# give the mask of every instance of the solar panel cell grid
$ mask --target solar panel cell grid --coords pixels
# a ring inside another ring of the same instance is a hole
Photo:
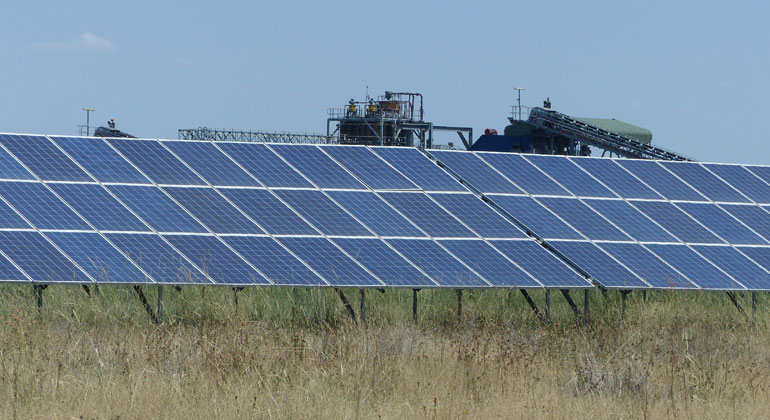
[[[112,196],[101,185],[91,184],[51,184],[50,187],[88,221],[100,230],[125,231],[150,231],[148,227]]]
[[[745,168],[737,165],[707,164],[703,164],[707,169],[721,178],[737,190],[742,193],[755,202],[760,203],[770,203],[770,186],[760,178]]]
[[[328,235],[353,236],[373,236],[367,229],[321,192],[313,190],[277,190],[277,195],[301,214],[307,220],[319,230]]]
[[[624,200],[616,200],[587,199],[583,201],[596,211],[614,223],[634,239],[641,242],[680,242]]]
[[[660,162],[665,168],[671,171],[705,196],[714,201],[727,202],[749,202],[749,200],[733,188],[712,174],[699,164],[691,162]]]
[[[667,199],[672,200],[699,201],[707,201],[707,199],[687,185],[678,178],[654,161],[633,160],[627,159],[621,159],[616,161],[620,165],[632,173]]]
[[[720,207],[748,226],[766,239],[770,238],[770,212],[768,212],[766,207],[754,205],[729,205],[721,204]]]
[[[440,151],[430,150],[429,153],[456,173],[473,187],[479,191],[486,193],[505,193],[522,194],[523,191],[500,174],[482,160],[476,154],[448,151]]]
[[[334,239],[333,241],[342,248],[355,260],[372,272],[389,286],[402,287],[421,287],[434,286],[436,284],[399,255],[384,242],[378,239]]]
[[[258,189],[220,189],[219,191],[226,195],[231,201],[269,233],[277,235],[316,235],[321,234],[312,227],[268,190]]]
[[[204,233],[206,229],[159,189],[152,187],[128,186],[111,186],[107,188],[119,198],[154,229],[160,232],[191,232]]]
[[[285,237],[278,240],[288,247],[296,255],[301,255],[304,261],[329,282],[333,286],[381,286],[385,285],[357,264],[331,242],[324,238],[295,238]]]
[[[723,243],[723,241],[704,228],[689,216],[684,213],[671,203],[667,202],[639,201],[633,201],[633,205],[674,235],[678,237],[681,241],[689,243]]]
[[[693,248],[704,257],[738,280],[749,289],[754,290],[770,290],[770,273],[764,270],[758,265],[739,253],[735,248],[727,246],[694,246]]]
[[[605,287],[625,289],[632,288],[648,288],[649,286],[633,273],[614,260],[594,244],[589,242],[555,242],[550,244],[569,259],[585,270],[595,279]]]
[[[0,200],[0,228],[28,229],[32,228],[28,223],[4,202]]]
[[[221,142],[216,144],[220,148],[266,186],[271,187],[300,187],[307,188],[313,186],[304,177],[287,164],[277,155],[264,144],[250,144]]]
[[[437,283],[442,286],[469,287],[489,287],[488,283],[477,274],[472,271],[434,242],[430,240],[408,239],[392,239],[387,241],[414,264],[425,272]]]
[[[157,184],[194,185],[205,185],[207,184],[157,141],[151,140],[119,139],[108,139],[107,141]]]
[[[558,157],[541,155],[529,155],[524,158],[532,163],[557,181],[558,183],[577,196],[584,197],[609,197],[616,198],[616,194],[606,188],[579,167],[569,160],[562,157]]]
[[[0,231],[0,250],[28,274],[32,281],[44,283],[90,283],[91,279],[78,268],[40,234],[36,232]]]
[[[39,183],[17,182],[0,183],[0,194],[29,221],[37,228],[41,229],[84,230],[91,230],[91,227],[43,185]]]
[[[397,172],[366,147],[358,146],[333,146],[329,147],[320,147],[323,151],[331,156],[354,174],[367,185],[373,189],[400,190],[415,190],[419,187]]]
[[[676,206],[683,210],[696,219],[713,232],[729,243],[736,244],[758,244],[766,245],[769,243],[761,238],[730,215],[715,205],[706,204],[684,203],[677,203]]]
[[[36,179],[35,176],[26,169],[13,157],[4,149],[0,148],[0,179],[25,180],[32,180]],[[4,136],[0,136],[1,139]]]
[[[699,286],[704,289],[714,289],[745,290],[745,288],[712,265],[686,246],[680,245],[657,245],[654,244],[645,246],[666,261],[689,278]]]
[[[443,240],[439,243],[446,248],[467,265],[472,268],[494,286],[501,287],[519,287],[524,288],[543,287],[542,285],[507,259],[503,255],[483,241],[479,240]]]
[[[99,181],[104,182],[149,184],[152,183],[102,139],[85,138],[50,137],[57,144]]]
[[[55,146],[49,139],[43,136],[0,135],[0,142],[14,155],[43,180],[93,181],[91,177],[78,167],[76,163]],[[13,171],[20,171],[17,167]]]
[[[504,217],[482,201],[472,194],[438,194],[434,193],[429,195],[452,214],[458,218],[482,237],[493,238],[528,238],[523,232]]]
[[[329,191],[329,194],[337,203],[350,212],[378,235],[383,236],[399,236],[423,237],[427,236],[423,233],[373,192],[355,191]]]
[[[681,289],[696,288],[696,286],[685,277],[677,272],[666,264],[658,257],[639,244],[619,243],[600,243],[599,246],[626,266],[654,288],[677,288]]]
[[[567,191],[552,180],[540,170],[526,160],[520,155],[508,153],[478,153],[477,155],[504,175],[523,190],[530,194],[552,195],[565,196],[573,195]]]
[[[491,200],[538,235],[544,238],[555,239],[585,239],[579,233],[562,221],[533,199],[529,197],[519,196],[491,196]]]
[[[600,215],[577,199],[563,198],[551,198],[539,197],[538,201],[569,223],[588,238],[594,240],[604,240],[627,241],[631,239],[604,219]]]
[[[207,188],[195,188],[169,187],[164,189],[192,214],[212,231],[218,233],[263,234],[263,231],[223,198],[215,190]]]
[[[165,141],[163,144],[196,171],[201,176],[212,185],[223,186],[260,186],[260,183],[243,170],[223,153],[219,151],[213,143],[192,141]]]
[[[468,191],[465,187],[443,170],[435,163],[416,149],[412,148],[388,147],[371,147],[370,149],[393,166],[422,189],[428,191]]]
[[[205,273],[218,284],[249,285],[260,285],[271,284],[267,280],[217,238],[213,236],[183,235],[166,235],[165,238],[181,252],[185,255]]]
[[[620,196],[624,198],[663,199],[660,195],[644,184],[637,178],[617,164],[614,159],[598,158],[570,158],[574,163],[581,167],[603,183]]]
[[[159,236],[155,234],[134,234],[117,233],[104,235],[120,249],[134,262],[139,266],[150,276],[159,283],[168,284],[211,284],[212,282],[207,278]]]
[[[152,279],[148,278],[122,254],[97,233],[50,232],[45,234],[53,241],[98,283],[152,283]]]
[[[228,244],[253,265],[259,268],[261,272],[275,284],[280,285],[311,286],[322,286],[326,284],[322,279],[285,249],[275,239],[268,237],[247,237],[229,236],[224,239]]]
[[[431,200],[426,194],[420,193],[382,193],[381,196],[418,226],[431,236],[436,237],[476,237],[478,236],[470,231],[448,213]]]
[[[586,288],[593,285],[562,261],[534,241],[527,241],[490,241],[493,246],[512,260],[537,279],[547,288]]]
[[[317,146],[299,145],[271,145],[270,147],[320,188],[361,189],[366,189],[365,186],[323,152]]]

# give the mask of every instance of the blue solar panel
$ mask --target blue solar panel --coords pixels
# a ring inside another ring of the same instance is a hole
[[[739,222],[729,214],[718,207],[710,204],[680,203],[675,204],[683,210],[696,219],[713,232],[729,243],[733,244],[762,245],[766,245],[769,243],[758,236],[753,232]]]
[[[746,165],[745,168],[760,178],[767,183],[770,183],[770,166],[764,166]]]
[[[687,278],[678,273],[655,255],[639,244],[619,243],[602,243],[598,245],[643,279],[654,288],[696,288]]]
[[[487,238],[528,238],[526,235],[506,218],[502,216],[474,195],[472,194],[430,194],[431,197],[455,216],[481,236]]]
[[[576,164],[584,169],[620,196],[624,198],[661,199],[664,198],[644,184],[631,174],[616,163],[614,159],[600,158],[569,158]]]
[[[263,144],[221,142],[216,144],[233,159],[268,187],[313,187],[301,174],[296,171],[265,145]]]
[[[583,197],[616,197],[616,194],[606,188],[579,167],[569,160],[563,157],[540,155],[528,155],[524,158],[538,167],[575,195]]]
[[[631,172],[667,199],[672,200],[701,201],[707,201],[707,199],[666,170],[655,161],[641,160],[620,159],[615,161]]]
[[[36,227],[40,229],[60,229],[65,230],[72,229],[91,230],[91,227],[43,185],[39,183],[17,182],[0,183],[0,194],[29,221]]]
[[[479,191],[486,193],[511,193],[520,194],[524,192],[500,174],[482,160],[475,154],[469,152],[441,151],[431,150],[428,152],[452,171],[456,173],[466,182],[471,186]]]
[[[494,196],[489,198],[495,203],[502,207],[505,211],[518,220],[540,237],[558,239],[585,239],[576,231],[567,225],[562,221],[533,199],[529,197],[515,196]]]
[[[379,239],[334,239],[333,241],[342,248],[353,258],[373,273],[389,286],[402,287],[416,287],[435,286],[435,283],[418,270]]]
[[[148,278],[122,254],[110,244],[100,235],[96,233],[49,232],[45,234],[96,281],[101,283],[114,282],[140,283],[153,281]]]
[[[342,167],[336,163],[316,146],[302,145],[271,145],[271,148],[289,162],[309,179],[319,187],[323,188],[366,189],[364,185],[351,175]]]
[[[688,243],[724,243],[718,238],[704,228],[693,219],[680,210],[671,203],[667,202],[639,201],[634,201],[633,205],[681,240]]]
[[[739,281],[750,290],[770,290],[770,274],[755,263],[748,259],[732,247],[726,246],[694,246],[695,251],[701,254],[702,256],[716,265]]]
[[[367,229],[321,192],[313,190],[280,190],[275,192],[278,196],[289,204],[314,226],[327,235],[354,236],[373,236]]]
[[[158,283],[173,284],[211,284],[210,280],[205,277],[200,271],[169,245],[159,236],[155,234],[124,234],[106,234],[107,238],[111,241]]]
[[[318,232],[268,190],[260,189],[219,189],[223,193],[243,211],[269,233],[277,235],[318,235]]]
[[[519,155],[510,153],[477,153],[477,156],[484,160],[529,194],[555,195],[564,196],[570,196],[572,195],[552,180],[536,167]]]
[[[626,241],[631,239],[604,219],[600,215],[577,199],[563,198],[551,198],[541,197],[536,200],[544,205],[590,239],[595,240],[609,240]]]
[[[384,236],[427,236],[413,225],[373,192],[357,191],[328,191],[329,195],[343,207],[349,211],[365,225],[374,231],[377,235]]]
[[[414,264],[425,272],[437,283],[442,286],[467,287],[487,287],[489,284],[434,242],[430,240],[408,239],[391,239],[389,243]]]
[[[275,284],[280,285],[309,286],[320,286],[327,285],[322,279],[290,253],[275,240],[269,237],[243,237],[229,236],[222,239],[253,265],[259,268],[261,272]]]
[[[494,286],[499,287],[538,288],[544,286],[512,263],[494,248],[481,240],[443,240],[439,243],[446,248],[467,265],[472,268]]]
[[[92,280],[79,269],[39,233],[35,232],[5,231],[0,231],[0,249],[25,272],[29,275],[32,281],[45,283],[56,282],[90,283]]]
[[[401,190],[415,190],[419,187],[397,172],[384,161],[367,148],[360,146],[332,146],[330,147],[321,147],[322,150],[331,156],[346,168],[372,189]]]
[[[575,288],[592,287],[592,284],[557,257],[532,240],[520,241],[499,240],[490,242],[496,248],[534,277],[538,279],[546,288]]]
[[[381,196],[418,226],[431,236],[436,237],[477,237],[434,202],[425,193],[382,193]]]
[[[746,289],[719,270],[686,246],[680,245],[652,245],[645,246],[670,264],[679,271],[684,274],[699,286],[704,289]]]
[[[159,184],[196,185],[206,185],[202,179],[189,169],[177,158],[157,141],[129,139],[108,139],[107,141],[144,173],[154,181]]]
[[[108,189],[112,192],[154,229],[161,232],[206,232],[205,228],[192,218],[183,208],[178,205],[159,189],[151,187],[127,186],[109,186]]]
[[[731,202],[751,202],[749,200],[733,188],[715,176],[697,163],[691,162],[659,162],[666,168],[674,173],[705,196],[714,201]]]
[[[301,258],[333,286],[382,286],[385,285],[353,261],[330,241],[324,238],[280,238],[279,240]]]
[[[104,189],[101,185],[91,184],[50,184],[50,187],[88,221],[100,230],[127,231],[149,231],[150,229]]]
[[[703,164],[708,170],[714,173],[736,189],[752,200],[758,203],[770,203],[770,185],[743,167],[736,165],[710,164]]]
[[[748,226],[756,232],[762,235],[766,239],[770,239],[770,213],[760,206],[752,205],[723,205],[725,204],[719,206],[728,212]]]
[[[0,200],[0,228],[30,229],[31,227],[28,223],[4,202]]]
[[[746,255],[755,262],[761,266],[766,270],[770,270],[770,247],[737,247],[741,252]]]
[[[0,148],[0,179],[34,180],[35,177],[4,149]],[[4,135],[0,135],[0,139],[4,137]]]
[[[424,190],[429,191],[468,191],[460,183],[423,154],[414,148],[386,147],[371,147],[370,149],[393,166],[400,172],[406,176],[414,183]]]
[[[163,143],[167,147],[190,166],[201,176],[211,184],[219,186],[260,186],[259,182],[252,177],[242,169],[224,154],[218,150],[213,143],[193,141],[167,141]]]
[[[216,190],[204,188],[166,187],[166,191],[200,221],[215,233],[227,233],[260,234],[264,232],[234,207],[218,194]]]
[[[270,284],[267,280],[217,238],[213,236],[185,235],[166,235],[165,238],[175,247],[185,255],[205,273],[218,284],[243,285],[252,285],[257,284],[261,285]]]
[[[0,255],[0,281],[7,282],[28,282],[31,280],[17,268],[4,256]]]
[[[618,226],[634,239],[641,242],[680,242],[649,219],[635,208],[626,202],[621,200],[586,199],[584,202],[598,212]]]
[[[78,167],[76,163],[57,148],[50,140],[43,136],[0,135],[0,142],[39,177],[44,180],[93,181],[91,177]]]
[[[613,259],[600,248],[590,242],[573,242],[557,241],[550,244],[588,273],[605,288],[619,288],[623,289],[634,288],[649,288],[649,286],[638,277]]]
[[[83,138],[51,137],[56,143],[98,180],[102,182],[114,182],[147,184],[152,183],[102,139],[94,138]]]

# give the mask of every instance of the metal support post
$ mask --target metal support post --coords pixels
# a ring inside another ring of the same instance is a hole
[[[89,286],[85,284],[83,284],[82,287],[88,297],[91,297],[91,294]]]
[[[519,289],[521,293],[535,314],[541,322],[545,322],[545,320],[534,302],[525,289]],[[547,293],[546,296],[548,296]]]
[[[243,290],[243,287],[233,287],[234,297],[234,305],[237,310],[238,304],[238,293]]]
[[[728,291],[727,294],[729,298],[736,307],[741,314],[742,315],[743,315],[747,322],[751,322],[751,320],[749,320],[748,316],[740,304],[738,300],[736,295],[732,292]]]
[[[647,300],[647,290],[643,290],[642,293],[643,302],[646,302]]]
[[[577,318],[581,318],[581,316],[580,311],[575,303],[572,299],[569,293],[569,289],[560,289],[560,290],[564,297],[567,302],[572,309],[574,313]]]
[[[413,289],[412,304],[412,312],[413,322],[417,323],[418,305],[417,294],[420,289]]]
[[[545,292],[545,319],[550,322],[551,316],[551,302],[550,289],[546,289]]]
[[[462,289],[456,289],[458,302],[457,300],[457,319],[458,325],[462,320]]]
[[[42,311],[43,299],[43,295],[42,297],[43,291],[49,286],[46,284],[41,284],[39,285],[37,284],[33,286],[33,288],[35,296],[36,304],[38,312]]]
[[[157,309],[156,311],[159,322],[163,319],[163,286],[158,284],[157,289],[158,287],[157,296]]]
[[[757,300],[757,296],[756,292],[751,292],[752,308],[752,324],[756,326],[756,314]]]
[[[359,317],[362,323],[365,322],[366,315],[365,312],[365,289],[361,288],[360,291],[360,306]]]
[[[159,320],[155,313],[154,313],[145,296],[142,291],[141,286],[135,285],[133,287],[139,298],[143,306],[146,311],[150,316],[152,322],[158,325]]]
[[[625,316],[626,306],[626,301],[627,295],[631,293],[631,290],[622,290],[620,291],[621,297],[621,316]]]
[[[352,319],[355,323],[357,321],[355,312],[352,306],[345,296],[341,289],[337,288],[334,288],[335,292],[337,293],[344,305]]]
[[[584,292],[584,304],[583,317],[583,321],[584,325],[588,325],[590,316],[589,305],[589,297],[590,289],[585,289]]]

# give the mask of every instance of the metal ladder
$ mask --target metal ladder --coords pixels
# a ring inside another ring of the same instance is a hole
[[[551,133],[561,135],[572,139],[576,139],[585,144],[597,147],[628,158],[686,161],[695,161],[692,158],[658,147],[643,143],[631,138],[604,130],[577,120],[564,114],[550,110],[536,107],[531,109],[528,122]]]

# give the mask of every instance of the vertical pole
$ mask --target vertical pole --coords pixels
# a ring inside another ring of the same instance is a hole
[[[628,292],[628,291],[621,290],[620,292],[621,296],[621,317],[624,317],[626,308],[626,299]]]
[[[163,306],[162,302],[163,296],[163,289],[162,285],[158,285],[157,300],[157,317],[159,321],[162,320],[163,316]]]
[[[584,318],[583,316],[584,325],[588,325],[589,319],[589,293],[590,289],[585,289],[584,292],[584,313],[583,311]]]
[[[412,304],[412,308],[413,322],[417,324],[418,303],[417,298],[417,294],[419,290],[420,289],[413,289]]]
[[[642,292],[643,302],[646,302],[647,298],[647,290],[643,290]]]
[[[361,288],[360,291],[360,313],[359,317],[362,323],[365,322],[365,316],[366,318],[365,311],[365,289]]]
[[[462,289],[456,289],[458,301],[457,306],[457,320],[458,324],[461,322],[462,318]]]
[[[42,308],[43,301],[42,298],[43,286],[41,285],[34,285],[33,288],[35,296],[36,302],[36,304],[38,312],[41,312]]]
[[[752,302],[752,324],[756,326],[756,317],[757,297],[756,292],[751,292]]]
[[[551,299],[550,294],[550,289],[546,289],[545,292],[545,316],[547,321],[551,321],[550,320],[551,313],[550,308]]]

